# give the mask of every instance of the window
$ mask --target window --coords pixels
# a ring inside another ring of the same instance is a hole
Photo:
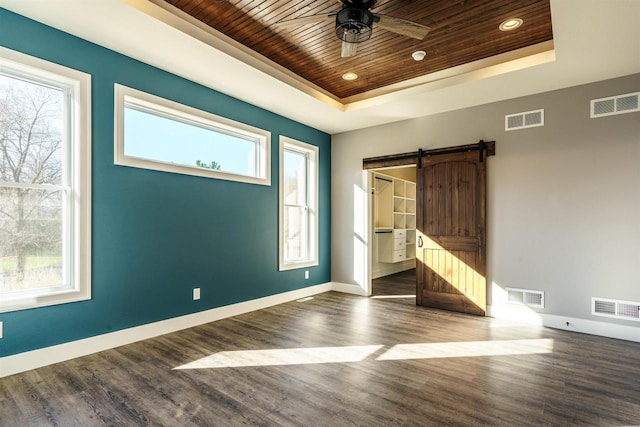
[[[318,265],[318,220],[317,216],[318,198],[318,148],[314,146],[285,137],[280,137],[280,173],[279,182],[280,186],[279,239],[279,258],[280,270],[285,270],[310,266]]]
[[[8,311],[89,299],[91,295],[90,253],[90,186],[91,145],[90,118],[90,75],[0,47],[0,311]]]
[[[115,151],[115,163],[121,165],[184,174],[266,185],[270,185],[270,133],[266,131],[233,121],[190,107],[117,84],[115,88],[116,122]]]

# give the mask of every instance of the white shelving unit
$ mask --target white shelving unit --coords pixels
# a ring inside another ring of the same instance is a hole
[[[416,183],[377,173],[374,176],[374,204],[375,208],[374,213],[375,232],[378,236],[378,262],[395,263],[415,258],[416,250],[415,246],[416,242]]]

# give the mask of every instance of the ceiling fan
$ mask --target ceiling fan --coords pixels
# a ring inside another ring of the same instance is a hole
[[[296,26],[325,21],[335,19],[335,30],[337,38],[342,41],[341,57],[350,57],[356,54],[358,44],[371,38],[374,23],[379,27],[392,32],[420,40],[424,39],[430,30],[430,27],[410,21],[385,15],[372,13],[370,9],[374,7],[378,0],[337,0],[343,5],[338,12],[299,17],[294,19],[277,22],[276,25],[283,26]]]

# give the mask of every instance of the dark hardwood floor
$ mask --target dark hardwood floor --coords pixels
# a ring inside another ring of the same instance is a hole
[[[0,379],[0,426],[230,426],[247,425],[270,426],[485,426],[551,425],[558,426],[619,426],[640,424],[640,344],[537,327],[509,324],[495,319],[456,314],[419,307],[403,298],[367,298],[331,292],[302,301],[292,302]],[[377,295],[404,294],[397,285],[390,289],[376,288]]]
[[[416,305],[416,269],[411,269],[402,272],[378,278],[372,280],[372,298],[405,304]]]

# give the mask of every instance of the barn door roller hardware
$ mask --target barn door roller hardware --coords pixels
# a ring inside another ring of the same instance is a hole
[[[416,165],[421,168],[421,161],[423,157],[464,152],[478,151],[480,163],[484,161],[485,156],[490,156],[495,155],[495,141],[487,141],[481,140],[477,143],[459,146],[427,150],[420,149],[416,152],[404,153],[394,155],[375,157],[363,159],[363,169],[372,169],[397,166]]]

